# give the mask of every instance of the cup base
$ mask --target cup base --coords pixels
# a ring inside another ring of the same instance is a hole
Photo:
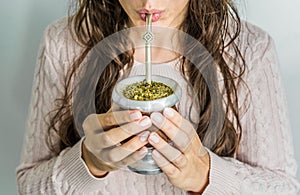
[[[161,169],[151,170],[144,170],[136,169],[132,167],[128,166],[129,170],[136,173],[144,175],[154,175],[162,173],[162,170]]]
[[[147,147],[148,149],[148,153],[140,160],[128,166],[129,170],[130,170],[137,173],[145,175],[152,175],[162,173],[162,171],[157,165],[152,157],[151,152],[152,154],[153,148],[154,147]]]

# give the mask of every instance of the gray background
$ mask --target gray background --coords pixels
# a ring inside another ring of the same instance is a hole
[[[16,0],[12,1],[0,1],[0,65],[1,69],[0,74],[0,128],[1,132],[0,141],[0,194],[16,194],[15,169],[18,164],[23,140],[23,134],[30,95],[36,57],[42,32],[49,23],[67,14],[67,2],[56,0]],[[300,137],[300,121],[298,118],[300,107],[300,92],[299,87],[300,77],[298,76],[300,72],[300,51],[299,47],[300,43],[300,15],[299,11],[300,5],[300,0],[287,0],[283,2],[279,0],[251,0],[240,3],[241,12],[244,18],[261,27],[271,34],[275,40],[281,64],[282,73],[287,94],[295,148],[295,153],[299,165],[300,162],[300,142],[298,141]],[[298,178],[300,181],[300,175],[298,171]]]

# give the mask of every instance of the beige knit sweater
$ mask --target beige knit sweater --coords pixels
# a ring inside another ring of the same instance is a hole
[[[233,194],[296,194],[299,189],[299,183],[295,178],[297,167],[293,152],[293,147],[284,91],[280,75],[277,56],[273,42],[269,35],[260,29],[244,21],[240,38],[240,49],[246,61],[247,67],[246,72],[243,77],[251,91],[251,99],[250,106],[247,112],[242,118],[242,138],[235,158],[222,158],[209,151],[211,161],[210,163],[209,184],[203,193],[208,195]],[[71,38],[68,32],[66,19],[62,19],[52,24],[46,29],[41,45],[36,68],[28,121],[21,163],[17,169],[17,177],[19,194],[124,194],[137,195],[148,194],[152,195],[157,194],[186,194],[186,192],[176,188],[170,183],[164,174],[148,176],[136,174],[125,169],[111,172],[104,178],[96,178],[91,175],[81,157],[81,140],[75,146],[64,149],[58,156],[52,154],[45,141],[48,136],[45,118],[48,112],[55,108],[54,100],[63,95],[63,79],[72,59],[80,49]],[[170,77],[178,81],[183,81],[182,77],[174,68],[174,62],[156,65],[153,69],[154,73]],[[143,74],[144,70],[142,64],[136,62],[132,70],[131,75]],[[186,86],[181,82],[183,90],[183,98],[179,111],[184,112],[184,106]],[[242,96],[246,93],[242,89],[238,92]],[[54,140],[58,138],[53,134]]]

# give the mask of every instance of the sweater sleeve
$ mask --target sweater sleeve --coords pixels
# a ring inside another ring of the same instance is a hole
[[[29,114],[22,155],[21,162],[16,171],[17,176],[18,190],[20,194],[84,194],[91,193],[95,190],[100,191],[102,187],[106,184],[104,179],[100,179],[93,177],[90,173],[81,157],[81,140],[75,146],[67,148],[62,151],[57,155],[52,152],[49,145],[46,140],[49,136],[47,119],[49,112],[55,110],[55,100],[63,96],[64,82],[64,76],[67,62],[60,60],[58,53],[62,45],[56,39],[62,35],[57,32],[61,26],[57,25],[50,25],[45,32],[42,40],[39,52],[33,85],[31,101],[29,109]],[[59,138],[53,131],[51,134],[52,143],[58,143]]]
[[[210,151],[211,167],[209,177],[209,185],[205,190],[204,194],[284,194],[297,194],[299,187],[299,183],[296,179],[296,175],[297,165],[294,157],[293,146],[285,96],[280,74],[278,61],[274,43],[271,37],[265,33],[262,39],[252,40],[256,43],[249,43],[256,47],[247,47],[247,43],[243,42],[246,46],[245,59],[248,65],[248,69],[244,79],[250,92],[250,102],[247,111],[241,120],[242,128],[242,137],[236,157],[237,158],[222,158]],[[240,91],[240,93],[245,93],[245,91]]]

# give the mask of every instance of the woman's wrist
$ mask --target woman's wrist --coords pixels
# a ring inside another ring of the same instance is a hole
[[[195,190],[188,191],[188,194],[193,195],[198,195],[203,193],[209,184],[209,180],[210,164],[210,156],[208,152],[206,155],[202,157],[205,162],[206,160],[206,165],[208,165],[204,167],[206,167],[206,175],[203,179],[202,177],[202,181],[204,181],[204,184],[200,185],[203,186],[201,188],[199,187],[200,188],[195,188]],[[197,186],[200,184],[198,184],[194,185]]]
[[[90,157],[89,153],[90,153],[87,149],[83,143],[82,145],[82,158],[84,161],[90,172],[94,177],[101,178],[105,177],[109,172],[107,171],[103,171],[97,168],[97,167],[93,161]]]
[[[208,185],[208,181],[206,184],[200,191],[196,192],[192,191],[188,191],[188,194],[191,195],[201,195],[205,190]]]
[[[196,192],[192,191],[188,191],[188,194],[191,195],[198,195],[202,194],[205,190],[206,188],[209,184],[208,179],[204,187],[199,191],[194,191]]]

